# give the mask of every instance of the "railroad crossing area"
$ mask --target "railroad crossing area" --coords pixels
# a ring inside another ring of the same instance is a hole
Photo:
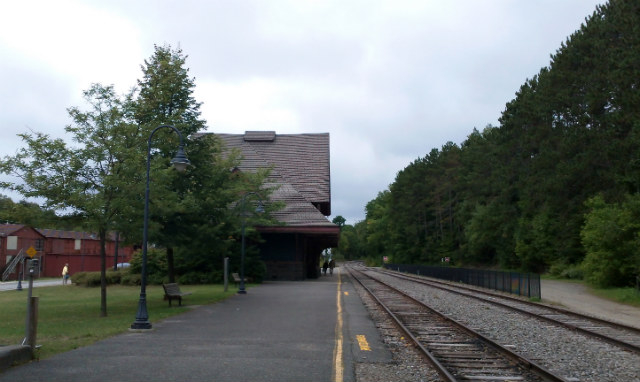
[[[345,271],[339,267],[333,275],[300,282],[268,282],[249,289],[247,295],[238,295],[216,304],[196,307],[189,312],[153,324],[153,329],[146,332],[131,331],[91,345],[39,361],[10,368],[0,374],[0,381],[137,381],[150,378],[166,381],[346,381],[354,381],[356,363],[393,363],[391,352],[386,347],[366,308]]]

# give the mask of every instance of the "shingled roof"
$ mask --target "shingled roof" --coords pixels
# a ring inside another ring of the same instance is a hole
[[[11,235],[11,234],[25,227],[25,225],[21,224],[0,224],[0,237],[12,236]]]
[[[48,238],[71,239],[94,240],[98,240],[98,235],[94,233],[75,231],[69,231],[54,229],[42,229],[36,228],[36,230],[44,236]]]
[[[273,131],[248,131],[243,134],[216,134],[225,144],[227,149],[239,148],[243,157],[239,169],[240,171],[253,172],[260,168],[273,168],[266,185],[279,187],[271,196],[272,201],[283,201],[286,207],[273,214],[274,218],[288,226],[335,226],[325,217],[331,215],[329,133],[311,134],[277,134]]]

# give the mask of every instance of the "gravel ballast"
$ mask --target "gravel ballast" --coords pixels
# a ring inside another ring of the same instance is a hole
[[[373,276],[387,282],[437,310],[444,313],[519,353],[571,381],[596,382],[640,382],[640,356],[584,335],[490,304],[381,274],[376,272]],[[390,348],[398,359],[397,364],[387,365],[359,365],[356,369],[356,381],[439,381],[439,378],[411,346],[407,346],[401,335],[390,321],[370,299],[359,286],[357,289]],[[379,372],[377,377],[372,376]]]

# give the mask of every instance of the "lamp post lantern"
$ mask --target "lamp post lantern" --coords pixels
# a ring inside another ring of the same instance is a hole
[[[239,288],[237,294],[246,294],[245,283],[245,232],[246,218],[244,215],[245,210],[246,198],[251,195],[257,196],[259,200],[258,205],[255,210],[255,212],[260,213],[264,212],[263,202],[260,195],[255,192],[249,192],[244,194],[240,202],[242,218],[241,231],[241,264],[240,281]]]
[[[148,319],[146,299],[147,260],[148,232],[149,208],[150,178],[151,144],[152,138],[156,131],[162,128],[169,128],[178,134],[180,141],[179,147],[175,157],[171,160],[171,164],[180,172],[184,171],[190,163],[185,154],[183,137],[179,130],[170,125],[161,125],[153,130],[150,135],[148,141],[146,176],[145,203],[144,207],[143,230],[142,256],[141,279],[141,288],[138,307],[135,320],[131,326],[131,329],[151,329],[152,326]]]

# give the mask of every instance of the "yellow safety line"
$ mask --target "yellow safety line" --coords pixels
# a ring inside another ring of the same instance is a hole
[[[341,279],[340,272],[338,272],[337,297],[337,320],[335,332],[336,342],[335,340],[334,357],[334,382],[343,382],[344,368],[342,356],[343,350],[343,335],[342,331],[343,323],[342,318],[341,295]]]
[[[360,349],[363,351],[371,351],[371,349],[369,345],[365,335],[358,335],[356,336]]]

